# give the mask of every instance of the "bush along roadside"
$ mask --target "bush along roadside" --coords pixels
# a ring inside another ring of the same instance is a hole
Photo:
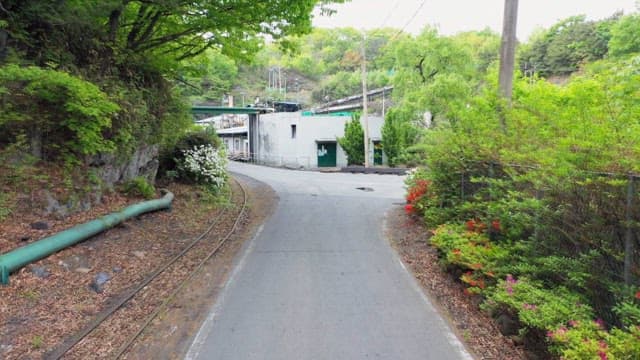
[[[530,169],[512,168],[495,163],[471,161],[460,172],[450,171],[450,163],[442,162],[440,168],[434,161],[428,170],[418,169],[411,172],[407,178],[406,212],[411,216],[422,217],[432,230],[428,242],[438,251],[442,266],[467,286],[466,293],[479,299],[481,309],[489,312],[499,322],[506,317],[512,325],[510,329],[500,326],[504,333],[540,356],[567,359],[640,359],[640,287],[626,284],[606,267],[597,265],[620,260],[620,255],[610,248],[605,248],[595,241],[589,246],[575,243],[582,238],[576,237],[573,244],[568,244],[559,221],[568,222],[566,207],[582,209],[577,200],[570,201],[557,195],[564,184],[559,181],[556,188],[548,187],[544,195],[533,186],[540,174]],[[583,191],[591,190],[592,181],[580,183]],[[604,193],[611,199],[613,195],[597,185],[598,194]],[[594,196],[585,196],[593,207]],[[612,193],[617,185],[608,181]]]
[[[213,193],[217,193],[224,188],[227,180],[227,161],[225,152],[221,142],[214,131],[198,129],[187,134],[177,142],[173,148],[169,149],[162,155],[161,168],[161,175],[170,179],[176,179],[182,182],[201,185],[209,191]]]

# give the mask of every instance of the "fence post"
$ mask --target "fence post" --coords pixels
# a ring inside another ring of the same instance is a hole
[[[494,163],[492,160],[489,164],[488,174],[489,176],[489,201],[493,201],[493,184],[492,180],[495,178],[494,169]]]
[[[465,197],[464,184],[465,183],[464,179],[465,173],[463,169],[461,172],[461,202],[464,202]]]
[[[541,217],[541,211],[542,210],[538,209],[536,211],[534,223],[534,233],[533,235],[537,245],[538,242],[539,244],[540,225]],[[536,187],[535,192],[535,197],[538,202],[542,201],[543,195],[543,191]],[[539,202],[537,205],[539,206]]]
[[[633,219],[633,200],[635,189],[634,183],[635,177],[630,174],[627,188],[626,207],[625,211],[626,215],[625,247],[624,266],[624,280],[626,285],[632,285],[632,280],[631,271],[633,267],[633,254],[634,250],[633,237],[633,227],[632,223]]]

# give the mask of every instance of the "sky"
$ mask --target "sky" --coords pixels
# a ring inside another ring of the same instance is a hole
[[[322,28],[349,27],[360,29],[371,29],[383,27],[405,28],[406,32],[417,34],[427,25],[436,26],[441,34],[450,35],[461,31],[480,30],[488,27],[497,32],[502,33],[502,20],[504,8],[504,0],[353,0],[344,4],[332,5],[338,12],[330,17],[315,15],[314,25]],[[525,42],[536,28],[548,28],[559,20],[575,15],[585,14],[588,19],[596,20],[608,17],[618,10],[623,10],[626,14],[637,10],[634,0],[519,0],[519,7],[517,37]]]

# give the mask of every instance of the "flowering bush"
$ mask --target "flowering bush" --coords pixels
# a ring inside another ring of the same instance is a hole
[[[485,234],[474,231],[469,231],[467,223],[467,232],[461,226],[443,225],[434,230],[430,242],[442,255],[443,261],[448,265],[452,265],[466,271],[459,279],[469,286],[468,293],[481,293],[487,286],[495,283],[496,274],[500,275],[503,264],[508,262],[510,252],[506,247],[492,243]]]
[[[545,289],[540,283],[524,278],[517,279],[511,275],[507,275],[504,280],[499,280],[495,291],[488,296],[485,307],[492,310],[501,309],[509,309],[511,313],[517,314],[520,321],[525,327],[540,330],[548,333],[566,325],[571,321],[590,321],[594,316],[591,307],[585,304],[585,300],[575,293],[561,287],[553,289]]]
[[[567,326],[561,326],[554,330],[547,332],[547,336],[551,344],[550,349],[555,353],[561,355],[563,359],[569,360],[590,359],[610,360],[617,359],[636,359],[640,358],[640,327],[634,326],[627,331],[618,328],[614,328],[609,331],[605,329],[601,320],[589,321],[579,321],[571,320]]]
[[[217,150],[211,145],[196,145],[191,149],[183,150],[184,157],[178,165],[178,170],[182,178],[190,180],[196,183],[209,185],[216,189],[221,189],[227,179],[226,166],[227,162],[226,157],[222,148]]]
[[[425,204],[421,201],[429,191],[430,182],[424,178],[424,171],[419,169],[411,169],[405,182],[408,188],[407,190],[405,210],[407,214],[421,213],[425,207]]]

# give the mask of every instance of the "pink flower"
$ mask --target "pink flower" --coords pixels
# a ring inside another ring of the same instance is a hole
[[[517,280],[510,274],[508,274],[506,278],[506,282],[509,284],[516,284],[517,282]]]
[[[605,325],[604,321],[600,318],[599,318],[594,321],[594,322],[597,326],[603,329],[605,328]]]
[[[608,360],[607,354],[603,351],[599,351],[598,354],[600,358],[600,360]]]
[[[579,325],[579,321],[573,320],[569,320],[569,323],[568,321],[569,326],[573,327],[577,327]]]
[[[523,308],[527,310],[531,310],[533,311],[537,310],[537,306],[534,304],[529,304],[525,303],[524,305],[523,303]]]
[[[512,296],[513,294],[513,288],[509,286],[507,286],[506,291],[508,294],[508,295]]]

